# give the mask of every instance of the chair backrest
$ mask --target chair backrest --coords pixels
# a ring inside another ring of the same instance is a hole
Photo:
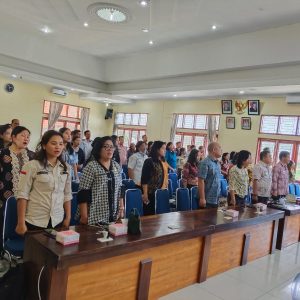
[[[122,167],[122,171],[125,175],[126,178],[128,178],[128,166],[127,165],[123,165]]]
[[[72,181],[71,188],[73,193],[77,192],[75,193],[77,193],[79,189],[79,182],[75,181]]]
[[[75,219],[75,218],[77,211],[78,207],[77,196],[77,192],[73,192],[72,194],[71,207],[71,215],[70,226],[79,225],[79,221]]]
[[[178,186],[179,188],[183,188],[184,187],[183,184],[183,180],[180,178],[178,181]]]
[[[200,208],[199,205],[199,200],[198,187],[195,186],[190,189],[191,204],[191,208],[192,210],[196,210]]]
[[[136,188],[135,183],[132,179],[123,179],[122,182],[123,187],[124,185],[125,190],[130,189],[134,189]]]
[[[16,198],[13,196],[9,198],[8,198],[5,205],[4,214],[3,235],[3,243],[8,239],[12,240],[13,239],[20,238],[20,237],[15,231],[16,225],[17,227],[17,202]]]
[[[176,205],[177,211],[184,211],[191,210],[191,203],[190,199],[189,190],[186,188],[177,188],[176,193]]]
[[[174,191],[172,181],[171,179],[168,179],[168,184],[169,198],[171,199],[173,197]]]
[[[172,182],[173,193],[175,192],[178,187],[178,178],[177,173],[170,173],[169,172],[168,177]]]
[[[122,180],[126,179],[126,175],[123,171],[121,174],[122,178]]]
[[[289,194],[296,195],[296,191],[295,186],[293,183],[290,183],[289,186]]]
[[[300,185],[297,183],[293,184],[295,185],[295,193],[297,197],[300,197]]]
[[[220,180],[221,186],[221,196],[223,197],[227,197],[228,195],[228,184],[226,179],[222,179]]]
[[[155,192],[155,210],[156,214],[161,214],[170,212],[169,193],[170,192],[166,189],[157,189]]]
[[[125,193],[125,215],[127,219],[132,209],[135,208],[137,209],[141,217],[143,214],[143,210],[142,193],[140,189],[127,189]]]

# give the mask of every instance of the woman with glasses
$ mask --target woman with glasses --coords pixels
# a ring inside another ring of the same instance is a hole
[[[121,167],[117,162],[113,160],[113,156],[115,148],[111,137],[106,136],[97,141],[93,147],[92,154],[95,160],[89,162],[83,170],[83,173],[80,181],[78,197],[80,220],[81,224],[95,225],[101,222],[115,222],[119,217],[123,217],[124,209],[123,200],[121,197],[122,180],[121,175]]]

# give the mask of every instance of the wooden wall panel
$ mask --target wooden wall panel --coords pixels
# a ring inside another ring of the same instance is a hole
[[[249,233],[251,237],[248,252],[248,261],[267,255],[270,253],[272,242],[273,222],[268,222],[257,225],[250,226],[217,233],[212,235],[211,249],[208,266],[208,277],[221,273],[236,267],[240,266],[243,250],[244,234]]]
[[[152,261],[151,279],[149,295],[149,299],[155,299],[179,289],[190,285],[197,282],[199,271],[200,253],[202,248],[203,238],[201,237],[157,247],[96,262],[73,267],[69,268],[69,277],[67,289],[67,299],[86,300],[103,299],[136,299],[140,261],[151,257]]]
[[[283,237],[283,247],[286,247],[299,241],[300,221],[300,215],[298,214],[299,215],[286,216],[286,224]]]

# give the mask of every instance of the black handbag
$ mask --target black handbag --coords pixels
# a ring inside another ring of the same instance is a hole
[[[135,234],[133,235],[140,234],[141,232],[141,227],[140,216],[138,210],[135,208],[133,208],[130,213],[128,219],[128,234]]]

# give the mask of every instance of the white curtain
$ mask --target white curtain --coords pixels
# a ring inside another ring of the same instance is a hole
[[[88,130],[88,126],[89,118],[90,109],[88,108],[82,108],[81,115],[80,129],[82,133],[87,130]]]
[[[208,143],[215,142],[217,138],[216,133],[216,125],[217,123],[216,116],[212,115],[209,115],[208,118]]]
[[[173,142],[174,142],[176,131],[178,119],[178,114],[174,114],[173,116],[171,128],[170,135],[170,141]]]
[[[55,102],[51,101],[50,104],[49,114],[48,119],[48,130],[54,129],[55,128],[55,124],[59,118],[64,104],[62,103]]]

